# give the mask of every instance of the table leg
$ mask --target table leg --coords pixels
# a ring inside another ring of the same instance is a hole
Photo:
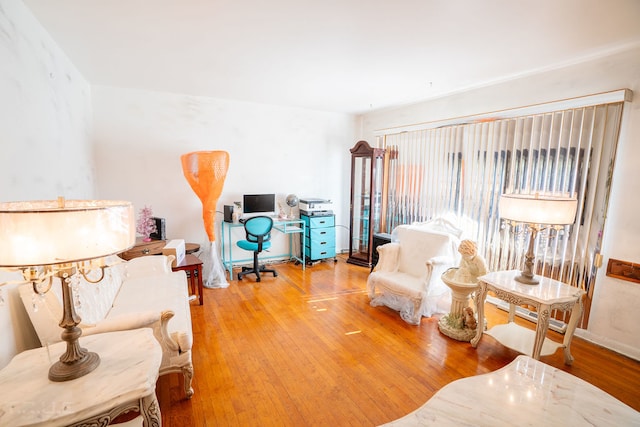
[[[195,295],[196,291],[196,282],[195,271],[195,267],[192,267],[186,271],[188,278],[191,294],[191,295]]]
[[[482,336],[484,328],[484,306],[487,293],[487,287],[485,283],[479,281],[479,288],[477,294],[476,301],[477,317],[478,315],[477,324],[477,328],[476,335],[470,342],[473,348],[476,348]]]
[[[511,323],[515,321],[515,316],[516,308],[515,304],[511,303],[509,304],[508,321],[510,323]]]
[[[538,317],[536,327],[536,331],[533,350],[531,357],[536,360],[539,360],[543,344],[546,337],[546,333],[549,325],[550,319],[550,309],[549,305],[543,304],[536,308],[537,309]]]
[[[202,269],[201,265],[197,265],[195,271],[195,273],[197,277],[197,283],[199,299],[199,304],[203,306],[203,288],[202,273]]]
[[[564,349],[564,361],[566,365],[572,365],[574,359],[570,351],[570,347],[571,343],[577,324],[580,319],[582,315],[583,310],[582,297],[580,296],[577,300],[572,310],[569,322],[566,329],[565,334],[563,341]]]
[[[144,397],[140,401],[140,412],[143,417],[143,427],[161,427],[162,425],[161,415],[158,402],[156,396],[153,391],[152,393]]]

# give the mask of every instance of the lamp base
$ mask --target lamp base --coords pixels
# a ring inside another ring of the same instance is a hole
[[[100,356],[96,353],[86,351],[83,357],[79,360],[67,363],[67,362],[58,361],[50,367],[48,376],[49,380],[56,382],[62,382],[74,379],[79,378],[91,372],[99,366],[100,362]]]
[[[515,277],[515,280],[521,283],[529,285],[535,285],[539,284],[539,279],[535,276],[527,276],[523,271],[521,274]]]

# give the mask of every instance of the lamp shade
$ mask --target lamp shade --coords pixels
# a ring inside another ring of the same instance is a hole
[[[577,199],[569,197],[511,194],[505,194],[501,196],[499,204],[499,213],[501,218],[523,223],[533,224],[556,225],[574,224],[577,207]]]
[[[38,266],[94,259],[121,252],[135,245],[135,218],[132,203],[124,201],[98,200],[65,200],[61,198],[53,201],[0,202],[0,266],[8,267]]]

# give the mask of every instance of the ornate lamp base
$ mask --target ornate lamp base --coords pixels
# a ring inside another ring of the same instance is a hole
[[[71,380],[81,377],[91,372],[98,367],[100,363],[100,359],[98,353],[89,352],[84,349],[80,349],[84,351],[84,357],[74,362],[67,363],[60,361],[56,362],[50,367],[48,377],[51,381],[60,382]]]
[[[526,275],[525,276],[525,272],[522,272],[521,274],[516,277],[515,276],[515,280],[521,283],[531,285],[535,285],[539,284],[539,280],[536,276],[532,276],[530,277]]]
[[[81,328],[77,326],[81,321],[74,308],[71,282],[71,278],[76,274],[76,269],[72,266],[66,266],[55,274],[60,278],[62,287],[63,311],[63,315],[59,325],[63,328],[61,335],[62,340],[67,343],[66,350],[60,357],[59,361],[53,364],[50,368],[48,377],[51,381],[60,382],[71,380],[81,377],[95,370],[100,363],[100,359],[98,354],[91,352],[80,346],[79,339],[82,334]]]

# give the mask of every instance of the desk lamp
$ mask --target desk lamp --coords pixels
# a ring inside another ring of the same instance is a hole
[[[74,308],[73,286],[79,279],[78,272],[90,283],[97,283],[103,279],[105,266],[101,259],[106,256],[122,252],[135,244],[135,232],[133,207],[130,202],[101,200],[66,200],[60,198],[50,201],[0,202],[0,267],[17,269],[21,271],[25,280],[31,283],[36,294],[44,294],[51,289],[54,277],[61,279],[63,314],[59,325],[63,330],[61,337],[67,343],[66,352],[50,367],[48,379],[59,382],[79,378],[94,370],[100,363],[99,355],[81,347],[78,340],[82,333],[78,325],[81,321]],[[101,270],[100,277],[96,280],[87,276],[93,270]]]
[[[538,232],[548,228],[563,226],[574,223],[577,207],[577,198],[543,195],[502,194],[499,203],[499,211],[500,217],[510,222],[514,225],[520,223],[527,225],[530,231],[527,251],[525,255],[524,268],[515,280],[525,284],[535,285],[539,283],[539,279],[533,274],[534,256],[534,243]]]

